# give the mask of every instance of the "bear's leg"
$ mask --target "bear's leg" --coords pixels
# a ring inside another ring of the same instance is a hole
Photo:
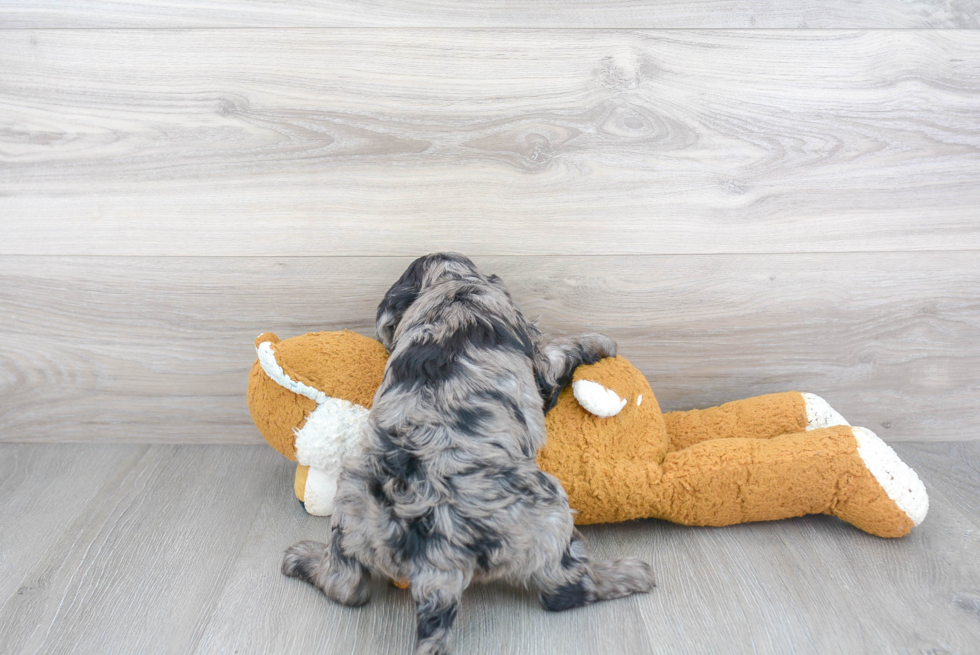
[[[767,439],[777,436],[839,425],[848,425],[847,421],[824,400],[813,394],[792,391],[760,396],[731,402],[709,409],[666,413],[664,418],[669,438],[669,451],[679,450],[707,440],[723,438],[744,438]]]
[[[334,512],[335,498],[340,471],[338,470],[319,469],[301,464],[297,466],[294,482],[294,491],[297,498],[309,514],[316,516],[329,516]]]
[[[298,500],[305,506],[305,489],[310,467],[299,464],[297,464],[294,480],[294,492]]]
[[[647,515],[689,525],[722,526],[745,522],[780,519],[817,513],[832,514],[869,533],[884,537],[901,537],[922,521],[928,509],[926,490],[914,471],[901,461],[891,448],[867,429],[837,426],[767,439],[728,439],[704,441],[688,448],[669,453],[663,462],[661,479],[649,490],[651,502]]]

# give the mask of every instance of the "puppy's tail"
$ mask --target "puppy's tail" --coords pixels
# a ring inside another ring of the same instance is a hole
[[[411,591],[416,604],[417,624],[417,637],[414,655],[442,655],[450,652],[452,644],[452,627],[455,620],[463,590],[468,585],[469,579],[462,571],[442,571],[431,569],[422,571],[411,577]]]

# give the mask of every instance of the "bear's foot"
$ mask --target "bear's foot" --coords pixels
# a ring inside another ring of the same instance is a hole
[[[857,446],[857,453],[865,469],[841,483],[845,498],[836,505],[833,514],[863,530],[884,537],[901,537],[923,521],[928,511],[928,496],[924,485],[913,469],[901,460],[894,450],[870,430],[860,427],[851,427]]]
[[[807,422],[806,430],[811,430],[836,426],[849,426],[850,424],[844,417],[831,407],[828,402],[821,397],[811,393],[801,393],[805,402],[805,407]]]
[[[901,460],[895,451],[869,429],[861,427],[854,427],[853,431],[858,444],[858,452],[868,469],[888,496],[909,518],[917,526],[924,520],[929,508],[928,496],[925,487],[914,470]]]

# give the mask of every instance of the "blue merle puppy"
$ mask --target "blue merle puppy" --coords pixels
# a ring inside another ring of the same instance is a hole
[[[593,563],[574,524],[566,495],[558,480],[537,468],[535,456],[546,440],[545,416],[577,366],[615,355],[616,343],[601,334],[590,334],[544,342],[538,329],[525,319],[498,277],[483,275],[468,258],[452,253],[437,253],[416,259],[387,293],[377,313],[377,335],[391,355],[370,412],[364,452],[348,460],[339,481],[329,543],[299,542],[285,551],[283,574],[305,580],[339,603],[358,607],[369,600],[370,572],[409,582],[418,617],[416,653],[447,653],[451,647],[451,630],[463,592],[471,582],[502,578],[519,583],[534,582],[544,609],[559,611],[652,589],[653,581],[649,564],[632,558]]]

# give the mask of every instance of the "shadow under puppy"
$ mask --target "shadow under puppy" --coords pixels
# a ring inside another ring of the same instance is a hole
[[[596,333],[544,342],[538,329],[524,317],[497,276],[484,276],[468,258],[452,253],[436,253],[416,259],[388,292],[377,310],[377,335],[391,355],[369,416],[364,453],[347,460],[339,480],[329,545],[305,540],[287,549],[282,566],[285,575],[308,581],[337,602],[355,606],[369,601],[370,572],[409,582],[418,618],[416,653],[446,653],[452,644],[451,630],[463,591],[471,582],[502,578],[517,583],[534,582],[545,609],[558,611],[650,590],[654,585],[649,564],[633,558],[593,563],[574,525],[566,494],[557,479],[539,470],[534,457],[546,441],[545,416],[577,366],[615,355],[615,342]]]

